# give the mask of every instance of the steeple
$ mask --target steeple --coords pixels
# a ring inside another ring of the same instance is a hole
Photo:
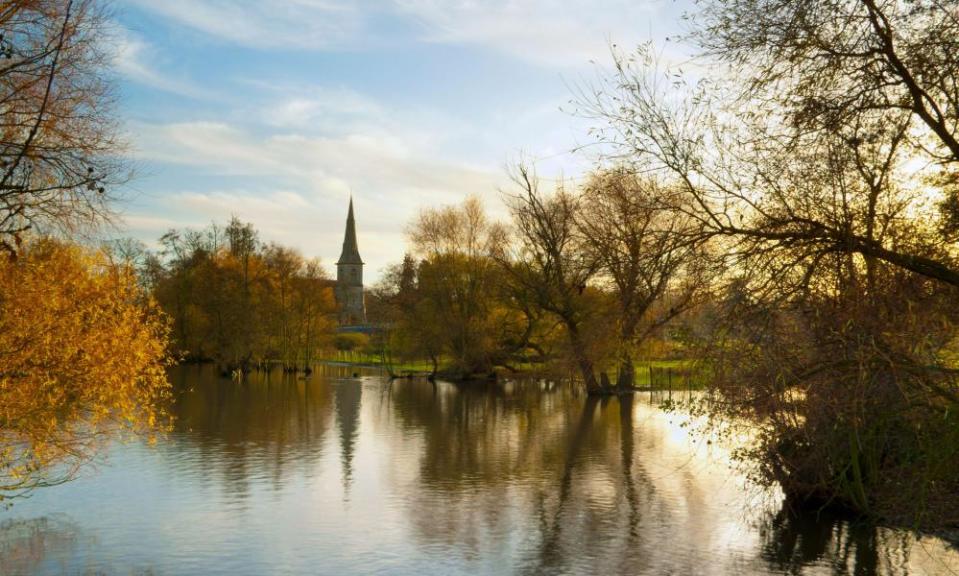
[[[359,254],[356,236],[352,195],[350,200],[344,240],[340,257],[337,264],[363,264],[362,260]]]
[[[339,306],[339,314],[340,324],[348,326],[366,323],[365,300],[363,282],[363,270],[364,264],[358,251],[353,205],[351,196],[343,245],[341,255],[336,265],[337,273],[335,292],[336,301]]]

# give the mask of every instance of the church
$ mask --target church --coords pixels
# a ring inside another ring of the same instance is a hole
[[[367,325],[363,278],[363,263],[358,250],[352,196],[350,202],[341,254],[336,264],[337,270],[334,292],[338,308],[338,318],[341,328],[352,327],[360,328]]]

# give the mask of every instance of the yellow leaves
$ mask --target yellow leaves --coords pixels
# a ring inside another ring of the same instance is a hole
[[[142,430],[158,427],[166,415],[154,406],[169,395],[163,367],[170,361],[165,353],[168,330],[166,318],[141,295],[131,271],[113,266],[102,254],[51,240],[38,240],[27,246],[18,260],[0,259],[0,424],[0,481],[17,489],[27,489],[48,476],[58,464],[76,464],[92,453],[103,434],[119,428]]]

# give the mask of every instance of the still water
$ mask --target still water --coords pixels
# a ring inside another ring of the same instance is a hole
[[[0,513],[0,574],[332,574],[959,574],[959,551],[942,539],[855,525],[822,515],[797,518],[780,509],[779,496],[751,485],[730,463],[728,449],[689,431],[697,425],[680,411],[662,412],[658,396],[590,402],[569,387],[536,383],[457,384],[385,380],[372,373],[355,379],[346,368],[327,368],[307,380],[254,374],[243,384],[220,379],[207,367],[181,367],[170,374],[176,388],[176,429],[153,447],[136,441],[110,447],[108,457],[71,484],[43,490]]]

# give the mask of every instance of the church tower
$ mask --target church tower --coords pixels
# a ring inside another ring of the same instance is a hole
[[[363,279],[363,263],[358,251],[352,197],[350,201],[342,252],[337,263],[337,274],[335,292],[337,303],[339,307],[339,321],[341,325],[366,324],[366,316]]]

